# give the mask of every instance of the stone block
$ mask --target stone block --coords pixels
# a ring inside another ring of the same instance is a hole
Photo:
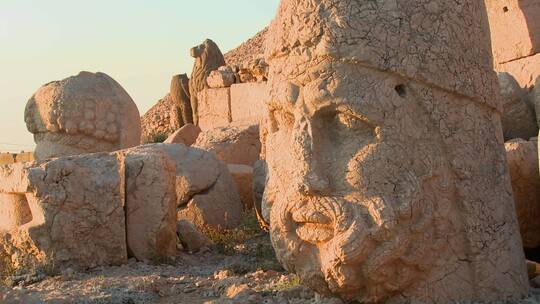
[[[257,83],[255,82],[249,83],[233,84],[231,87],[231,117],[233,122],[240,122],[248,124],[258,124],[264,114],[266,107],[265,102],[267,98],[267,87],[266,82]]]
[[[115,155],[105,154],[91,154],[82,156],[61,158],[37,164],[27,163],[4,166],[0,169],[0,182],[2,194],[0,198],[2,221],[9,218],[0,239],[0,255],[11,256],[12,268],[31,271],[33,266],[46,265],[62,268],[70,267],[84,269],[104,265],[118,265],[127,262],[126,236],[124,210],[124,179],[122,167]]]
[[[229,88],[215,88],[211,89],[206,89],[198,93],[198,126],[204,131],[218,127],[225,126],[231,122],[230,103],[230,99],[231,97]]]
[[[486,2],[491,32],[494,59],[496,63],[503,63],[533,55],[540,52],[540,2],[533,0],[507,0],[497,1],[491,0]]]
[[[252,209],[254,205],[253,200],[253,167],[245,165],[230,164],[226,166],[234,179],[240,195],[243,205],[246,210]]]

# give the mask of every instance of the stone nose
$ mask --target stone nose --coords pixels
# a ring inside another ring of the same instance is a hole
[[[326,175],[323,171],[317,158],[317,149],[312,127],[310,122],[306,117],[302,117],[296,124],[294,128],[294,147],[293,152],[299,168],[291,168],[294,170],[295,184],[299,192],[310,195],[322,195],[326,193],[330,190],[330,183]]]

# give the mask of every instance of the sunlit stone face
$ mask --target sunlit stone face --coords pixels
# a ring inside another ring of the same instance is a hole
[[[279,258],[289,270],[297,272],[307,284],[320,291],[340,294],[343,298],[369,301],[379,301],[407,288],[415,282],[421,281],[434,256],[433,252],[441,248],[444,232],[450,224],[452,204],[450,200],[453,185],[438,131],[434,129],[429,113],[429,89],[392,74],[363,67],[354,63],[334,62],[327,59],[303,67],[307,72],[295,77],[275,77],[271,84],[272,100],[269,105],[268,133],[266,142],[269,173],[265,201],[271,209],[271,235]]]

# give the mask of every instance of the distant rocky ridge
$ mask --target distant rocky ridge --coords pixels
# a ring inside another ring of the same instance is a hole
[[[266,38],[268,30],[268,27],[265,27],[264,29],[251,38],[246,41],[236,48],[228,52],[224,55],[227,65],[233,66],[234,65],[241,66],[249,61],[264,56],[264,42]]]

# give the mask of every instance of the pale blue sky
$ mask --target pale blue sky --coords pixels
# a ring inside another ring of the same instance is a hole
[[[0,151],[16,151],[33,148],[33,138],[26,129],[23,116],[25,104],[31,95],[43,84],[77,74],[80,70],[105,72],[119,82],[128,92],[137,104],[142,115],[159,99],[167,93],[171,75],[183,72],[190,73],[193,62],[188,49],[208,38],[215,40],[224,53],[254,35],[271,21],[277,9],[279,0],[200,0],[196,1],[178,0],[94,0],[90,1],[74,0],[0,0]]]

